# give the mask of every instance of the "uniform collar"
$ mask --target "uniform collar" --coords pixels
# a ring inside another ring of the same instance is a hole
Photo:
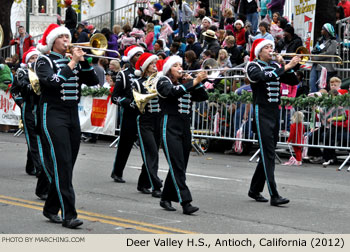
[[[257,59],[257,63],[258,62],[264,65],[268,66],[270,64],[266,62],[259,59]]]
[[[64,56],[56,52],[52,51],[51,50],[50,55],[54,55],[62,59],[65,58]]]

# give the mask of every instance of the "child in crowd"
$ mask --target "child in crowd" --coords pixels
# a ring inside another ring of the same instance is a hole
[[[224,49],[220,49],[219,52],[218,58],[217,61],[220,69],[221,68],[231,68],[232,66],[231,62],[229,58],[228,52]]]
[[[303,144],[305,129],[303,124],[303,120],[304,116],[302,112],[298,111],[296,111],[293,115],[291,121],[292,121],[289,138],[288,137],[287,143]],[[294,159],[293,155],[284,165],[290,165],[300,166],[302,163],[302,147],[300,146],[293,146],[294,151],[296,156]]]

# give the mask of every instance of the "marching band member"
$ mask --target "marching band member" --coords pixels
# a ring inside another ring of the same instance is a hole
[[[248,196],[259,202],[267,202],[268,200],[261,195],[266,180],[271,199],[270,204],[276,206],[283,204],[287,204],[289,200],[280,196],[277,190],[274,174],[275,166],[275,148],[278,140],[279,124],[280,83],[281,82],[291,85],[298,85],[298,80],[292,68],[300,62],[300,57],[296,56],[287,65],[279,54],[276,62],[272,60],[272,53],[274,49],[274,41],[263,39],[256,39],[253,44],[250,56],[250,61],[247,65],[246,69],[248,78],[251,84],[253,94],[254,116],[260,149],[260,159],[252,179]]]
[[[112,102],[121,106],[120,117],[120,131],[118,147],[111,176],[116,183],[125,183],[123,176],[123,171],[134,143],[137,138],[137,131],[136,118],[139,113],[138,109],[135,104],[132,93],[132,88],[131,84],[133,80],[138,78],[134,75],[135,65],[138,59],[143,52],[142,48],[133,44],[124,51],[123,62],[130,62],[130,67],[118,73],[114,90],[112,96]]]
[[[29,79],[28,68],[33,66],[40,52],[35,49],[35,47],[31,47],[28,51],[23,54],[21,68],[17,69],[16,76],[13,86],[11,88],[11,93],[16,103],[22,110],[22,119],[26,141],[28,146],[27,159],[26,172],[31,175],[36,175],[38,178],[35,194],[42,200],[46,200],[50,184],[48,177],[49,175],[47,170],[45,170],[45,165],[43,161],[42,150],[40,136],[40,126],[38,125],[39,119],[38,120],[37,108],[39,97],[34,91]],[[32,163],[34,170],[28,170]]]
[[[171,201],[180,202],[184,214],[191,214],[199,210],[199,208],[191,205],[192,197],[189,189],[186,184],[186,172],[189,156],[191,149],[191,133],[190,129],[191,125],[192,105],[192,101],[203,101],[208,99],[208,95],[203,87],[201,83],[207,76],[206,72],[200,72],[195,79],[190,79],[189,75],[182,76],[182,60],[179,56],[172,56],[167,58],[163,66],[163,72],[164,76],[160,78],[157,84],[157,90],[163,115],[162,122],[162,137],[163,147],[167,161],[169,165],[169,171],[167,175],[161,197],[160,206],[169,212],[177,210],[171,205]],[[180,83],[183,76],[185,79],[186,83]]]
[[[53,177],[47,200],[46,200],[43,211],[44,216],[54,223],[62,223],[62,227],[75,228],[83,224],[81,220],[77,219],[77,214],[75,206],[75,195],[72,183],[73,169],[79,150],[81,133],[78,112],[78,105],[81,94],[81,84],[85,84],[90,86],[98,84],[98,79],[93,69],[84,58],[84,53],[81,48],[73,47],[71,51],[72,55],[71,61],[65,55],[71,39],[70,31],[65,27],[54,24],[50,24],[45,31],[42,38],[36,48],[43,54],[38,58],[35,69],[40,82],[41,90],[41,97],[40,104],[42,124],[44,150],[50,150],[45,161],[47,165],[53,172]],[[61,210],[62,220],[58,215],[59,210]]]
[[[160,136],[161,111],[158,98],[157,96],[148,101],[143,114],[137,116],[137,127],[140,144],[141,153],[144,164],[141,173],[139,177],[137,189],[142,192],[147,194],[151,193],[148,188],[152,187],[152,196],[160,199],[162,183],[157,174],[158,171]],[[147,89],[145,86],[149,77],[157,72],[156,64],[158,59],[158,56],[148,53],[143,53],[139,58],[135,66],[135,76],[141,76],[141,78],[133,82],[134,87],[140,94],[150,94],[151,88]]]

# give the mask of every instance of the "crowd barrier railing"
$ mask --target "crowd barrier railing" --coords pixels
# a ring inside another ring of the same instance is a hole
[[[307,148],[318,155],[332,155],[334,150],[345,151],[348,156],[345,161],[339,169],[343,167],[350,158],[350,141],[350,123],[348,119],[350,108],[350,94],[344,96],[332,97],[326,95],[319,97],[303,97],[295,99],[283,97],[279,115],[279,132],[276,140],[278,146],[288,147],[287,141],[290,135],[291,124],[291,119],[295,111],[301,111],[304,117],[302,124],[305,130],[301,132],[297,130],[294,136],[290,141],[296,146]],[[243,83],[242,68],[223,74],[223,80],[216,80],[214,91],[211,91],[209,101],[193,104],[192,127],[193,138],[199,143],[208,143],[202,139],[208,139],[229,140],[234,142],[234,150],[239,153],[242,149],[241,142],[250,143],[257,143],[257,136],[254,129],[255,125],[253,118],[252,94],[249,86],[245,86],[246,91],[241,91],[242,87],[232,91],[239,83]],[[238,79],[229,80],[226,75],[235,75]],[[323,148],[323,152],[319,151]]]

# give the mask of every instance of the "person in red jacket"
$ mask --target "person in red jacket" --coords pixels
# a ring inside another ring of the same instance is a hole
[[[19,35],[15,37],[16,38],[10,41],[10,45],[12,45],[16,44],[16,54],[18,54],[20,59],[20,63],[22,61],[22,57],[24,53],[28,51],[31,46],[34,46],[34,41],[32,37],[32,36],[25,32],[25,30],[23,26],[19,26],[18,29],[18,31]]]
[[[290,134],[287,143],[303,144],[304,142],[304,137],[305,129],[303,124],[303,120],[304,116],[302,112],[298,111],[297,111],[293,114],[292,119],[291,118],[292,123],[290,127]],[[286,165],[293,165],[300,166],[302,163],[302,147],[300,146],[293,146],[296,158],[292,157],[291,157],[289,161],[284,164]]]
[[[344,11],[344,13],[345,17],[349,17],[350,15],[350,2],[347,0],[342,0],[338,3],[338,7],[339,6],[343,7]]]
[[[246,44],[245,37],[245,31],[244,24],[242,20],[236,20],[234,24],[234,35],[236,39],[236,43],[238,48],[242,49],[245,45]]]

